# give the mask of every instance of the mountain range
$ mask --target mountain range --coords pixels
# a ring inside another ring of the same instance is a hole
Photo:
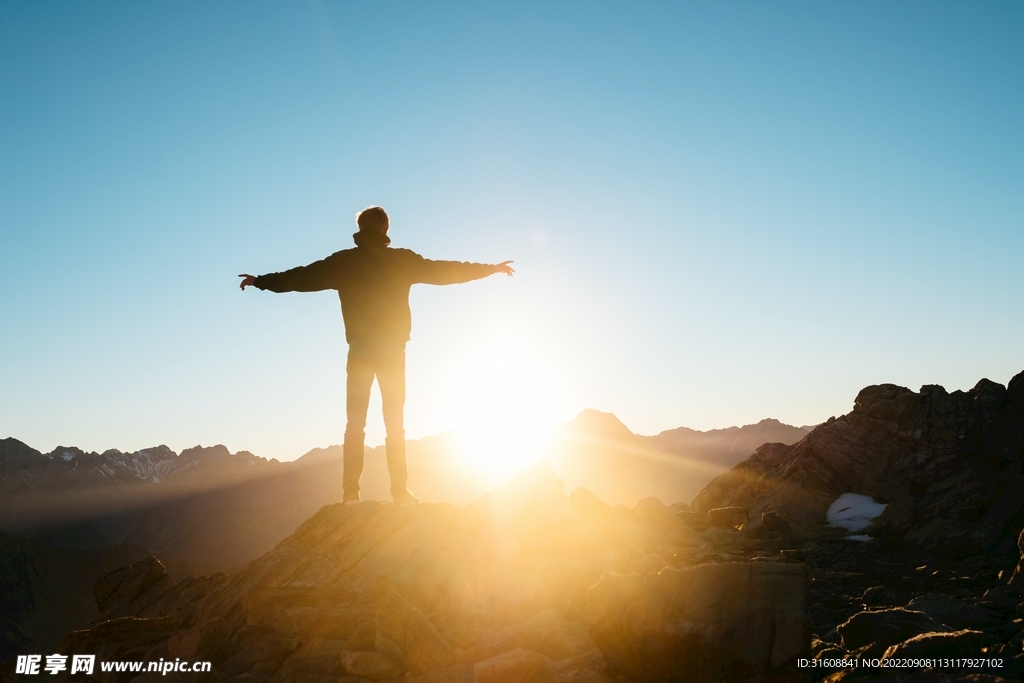
[[[159,560],[132,543],[101,550],[54,550],[49,544],[0,534],[4,652],[97,652],[102,659],[212,660],[220,681],[337,681],[340,674],[369,680],[458,681],[548,680],[552,683],[675,680],[851,681],[874,676],[871,670],[808,671],[800,662],[883,657],[905,662],[954,657],[983,661],[981,672],[907,670],[888,681],[1010,681],[1024,676],[1024,505],[1024,372],[1004,386],[985,380],[966,393],[929,385],[916,392],[892,384],[867,387],[858,394],[852,411],[808,430],[772,421],[708,433],[679,429],[648,437],[634,434],[612,415],[589,410],[555,430],[542,455],[550,456],[460,508],[444,502],[404,507],[372,502],[351,506],[303,501],[317,510],[290,535],[231,575],[174,580]],[[87,542],[144,537],[167,548],[209,548],[229,530],[253,531],[286,492],[279,483],[292,479],[292,494],[315,490],[305,476],[337,485],[341,448],[318,449],[289,464],[216,448],[131,456],[58,449],[46,456],[9,438],[0,443],[0,494],[19,494],[19,506],[2,497],[4,520],[50,540]],[[410,442],[410,466],[424,501],[462,485],[461,496],[482,485],[465,472],[454,434]],[[858,536],[830,523],[833,505],[852,494],[882,511]],[[666,499],[703,485],[691,504],[646,496],[628,507],[633,491],[658,492]],[[380,453],[371,452],[365,496],[383,483]],[[606,488],[612,506],[582,484],[589,477]],[[46,506],[76,474],[87,484],[69,487],[63,501]],[[745,458],[743,452],[768,434],[775,435]],[[94,505],[88,518],[71,514],[84,504]],[[795,431],[804,433],[794,444],[780,443]],[[0,680],[19,680],[8,666]]]
[[[88,551],[130,542],[158,555],[174,574],[232,571],[269,550],[323,505],[340,498],[342,451],[340,446],[312,450],[293,462],[269,460],[243,450],[233,454],[223,445],[185,449],[179,454],[164,445],[129,453],[113,450],[97,453],[61,446],[46,455],[13,438],[0,439],[0,528],[14,535],[44,539],[59,548]],[[546,459],[571,488],[586,486],[608,503],[630,505],[651,494],[671,503],[691,499],[711,478],[728,470],[765,442],[796,443],[808,430],[767,419],[756,424],[702,432],[682,427],[648,437],[634,434],[612,414],[586,409],[573,420],[558,426],[532,460]],[[457,433],[450,432],[407,443],[411,485],[422,500],[464,505],[494,486],[463,460]],[[364,499],[390,499],[383,447],[368,449],[362,484]]]
[[[97,617],[90,586],[121,558],[123,565],[154,553],[174,578],[235,571],[272,549],[323,506],[339,501],[341,493],[342,447],[315,449],[292,462],[269,460],[243,450],[232,454],[224,445],[191,448],[178,453],[163,445],[129,453],[113,450],[97,453],[63,445],[45,454],[13,438],[0,439],[0,555],[5,621],[0,624],[11,650],[33,643],[51,645],[70,629],[83,626]],[[769,419],[757,424],[703,432],[680,427],[651,437],[634,434],[612,414],[587,409],[573,420],[557,427],[541,453],[572,488],[587,486],[609,502],[632,506],[638,499],[655,493],[670,503],[691,498],[702,486],[768,441],[794,443],[807,431]],[[407,443],[412,485],[422,500],[466,505],[494,486],[465,463],[457,433],[451,432]],[[365,500],[390,500],[383,447],[368,449],[362,485]]]
[[[173,581],[157,558],[148,557],[100,577],[92,593],[99,617],[55,646],[58,653],[95,652],[99,660],[208,661],[224,683],[320,682],[493,683],[540,681],[555,683],[754,682],[851,683],[865,679],[904,683],[1006,683],[1024,678],[1024,467],[1024,379],[1023,372],[1004,386],[983,379],[966,393],[929,385],[916,392],[896,385],[868,386],[858,394],[852,411],[818,426],[795,444],[768,443],[704,487],[692,502],[667,505],[651,495],[628,506],[607,504],[586,487],[565,484],[552,461],[535,463],[464,507],[443,503],[397,506],[375,501],[325,505],[271,550],[233,574]],[[626,430],[613,416],[590,411],[560,429],[561,462],[641,479],[673,471],[672,455]],[[835,505],[851,496],[871,502],[864,529],[835,525]],[[693,434],[677,431],[661,438],[685,442]],[[0,680],[20,681],[10,666]],[[130,680],[155,680],[151,672]]]

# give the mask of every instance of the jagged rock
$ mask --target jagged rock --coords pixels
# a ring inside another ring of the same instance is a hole
[[[102,613],[97,622],[125,616],[156,617],[175,615],[182,626],[190,626],[194,621],[194,615],[200,601],[212,591],[227,581],[227,576],[219,573],[209,577],[189,577],[177,582],[172,581],[161,562],[154,557],[150,557],[127,567],[110,573],[102,577],[94,587],[94,595]]]
[[[740,528],[748,522],[748,514],[746,509],[736,506],[713,508],[707,511],[707,515],[711,526],[719,528]]]
[[[389,590],[384,593],[378,601],[376,617],[376,649],[400,662],[414,674],[452,665],[455,661],[454,651],[423,613],[416,609],[395,592]]]
[[[766,668],[794,664],[796,658],[808,654],[810,638],[806,604],[807,594],[806,566],[765,562],[703,565],[685,569],[667,569],[654,576],[607,575],[588,592],[587,619],[591,634],[610,664],[628,676],[643,680],[677,679],[685,675],[695,680],[722,680],[728,676],[765,674]]]
[[[889,647],[884,654],[884,658],[891,659],[912,658],[975,658],[984,656],[982,649],[985,639],[983,632],[972,630],[962,630],[953,632],[941,632],[925,633],[914,636],[901,643]]]
[[[1024,485],[1024,372],[1013,378],[1006,388],[983,379],[970,391],[948,393],[941,387],[927,384],[918,393],[891,384],[868,387],[860,392],[850,413],[820,425],[796,445],[766,444],[741,464],[709,483],[695,499],[693,507],[701,511],[727,506],[745,507],[754,519],[768,509],[780,512],[797,531],[807,532],[824,524],[828,506],[844,493],[857,492],[888,505],[867,531],[873,536],[913,543],[926,548],[974,552],[982,548],[993,548],[1018,537],[1024,520],[1024,508],[1018,493]]]
[[[879,657],[890,647],[921,633],[944,632],[950,631],[944,625],[923,613],[902,608],[894,608],[880,610],[859,612],[837,627],[837,632],[842,637],[842,647],[849,651],[860,650],[866,647],[871,647],[861,653],[866,657]]]
[[[552,680],[552,663],[551,659],[537,652],[525,649],[514,649],[474,664],[474,676],[476,683],[546,683]]]
[[[149,618],[139,618],[130,616],[105,621],[87,630],[75,631],[69,634],[56,648],[57,653],[85,653],[96,654],[98,659],[119,660],[127,652],[145,648],[145,650],[164,641],[177,632],[177,621],[171,617]]]
[[[136,614],[138,610],[136,604],[147,592],[152,602],[152,596],[168,590],[173,583],[164,566],[157,558],[151,556],[129,566],[110,573],[101,578],[94,587],[94,596],[99,609],[106,619]]]

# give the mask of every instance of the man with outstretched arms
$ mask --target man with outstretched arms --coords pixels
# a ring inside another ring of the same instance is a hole
[[[336,290],[339,295],[349,350],[347,364],[347,422],[344,441],[343,503],[359,503],[359,482],[363,467],[365,426],[372,382],[376,376],[381,393],[386,434],[386,454],[393,500],[398,505],[418,502],[408,489],[404,426],[405,378],[405,345],[410,340],[411,320],[409,297],[411,286],[418,283],[441,285],[461,283],[483,278],[495,273],[514,274],[509,261],[493,264],[429,260],[410,250],[390,248],[388,214],[380,207],[372,206],[357,214],[358,232],[353,235],[356,247],[337,252],[317,262],[285,271],[258,276],[242,274],[241,289],[250,285],[274,292]]]

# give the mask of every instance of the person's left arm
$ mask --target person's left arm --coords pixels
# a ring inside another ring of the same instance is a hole
[[[503,273],[510,277],[514,274],[514,269],[509,265],[513,261],[506,261],[499,264],[488,264],[452,261],[432,260],[420,257],[416,270],[416,282],[427,284],[444,285],[461,283],[479,279],[498,273]]]

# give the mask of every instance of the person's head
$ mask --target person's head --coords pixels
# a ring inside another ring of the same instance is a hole
[[[371,206],[361,211],[356,214],[356,221],[359,228],[358,232],[352,236],[357,246],[373,248],[386,247],[391,241],[387,234],[389,227],[389,218],[384,209],[378,206]]]
[[[360,233],[377,233],[383,235],[387,234],[389,227],[389,219],[387,214],[384,209],[378,206],[371,206],[357,213],[356,220]]]

